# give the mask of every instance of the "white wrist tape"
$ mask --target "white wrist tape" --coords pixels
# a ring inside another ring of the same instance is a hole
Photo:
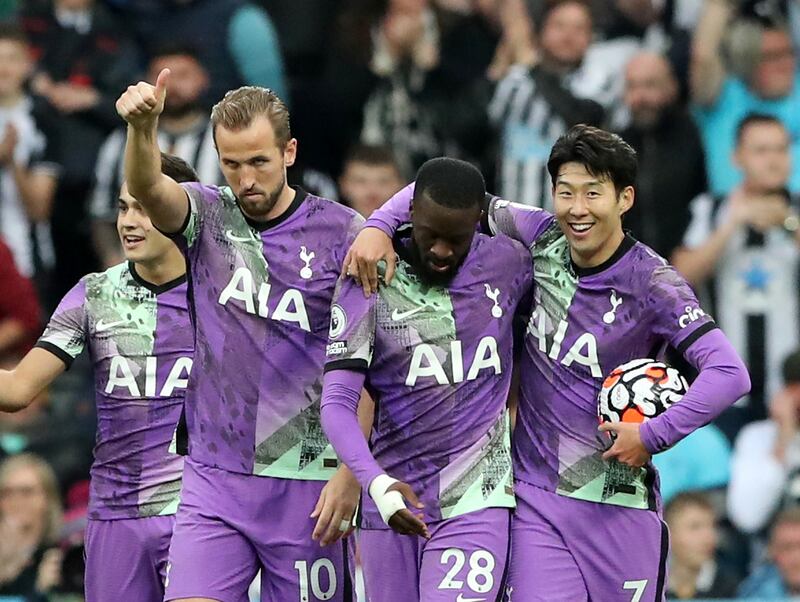
[[[398,511],[406,508],[402,494],[397,491],[387,491],[388,488],[399,481],[386,474],[381,474],[373,479],[369,486],[369,494],[375,503],[384,522],[388,525],[390,518]]]

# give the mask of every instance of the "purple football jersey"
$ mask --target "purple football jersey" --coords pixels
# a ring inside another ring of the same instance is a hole
[[[139,278],[132,264],[122,263],[103,272],[85,276],[61,301],[37,345],[60,357],[68,366],[87,346],[94,366],[98,429],[92,469],[89,516],[96,519],[118,519],[174,514],[179,498],[183,460],[168,451],[181,411],[192,365],[193,340],[187,304],[186,277],[157,287]]]
[[[520,404],[514,439],[515,475],[518,479],[572,498],[638,508],[655,509],[659,504],[655,471],[651,465],[636,469],[614,462],[603,461],[601,455],[610,444],[607,436],[598,432],[597,399],[603,380],[615,367],[636,358],[661,358],[669,345],[683,353],[705,333],[715,328],[713,320],[704,313],[690,287],[676,271],[648,247],[627,236],[613,256],[599,266],[582,270],[571,261],[568,243],[554,217],[547,212],[495,199],[489,209],[489,226],[511,236],[529,246],[534,264],[534,302],[526,333],[525,352],[521,370]]]
[[[297,190],[294,201],[284,215],[262,224],[247,219],[230,189],[184,184],[190,200],[190,213],[177,241],[188,258],[190,278],[190,303],[194,318],[197,366],[188,392],[187,421],[190,456],[197,462],[233,472],[291,479],[328,480],[339,464],[320,426],[321,384],[330,315],[330,305],[345,253],[363,221],[355,212],[334,202]]]
[[[476,233],[468,256],[448,286],[429,286],[416,275],[401,241],[395,243],[400,258],[392,284],[380,288],[378,293],[365,300],[360,287],[351,279],[343,279],[332,307],[327,369],[366,370],[366,387],[375,398],[376,408],[371,450],[377,462],[386,473],[410,484],[425,505],[426,521],[438,521],[488,507],[514,507],[509,433],[506,406],[512,371],[513,339],[512,333],[515,309],[531,282],[531,261],[525,247],[503,236],[494,238]],[[371,499],[364,497],[362,527],[387,529]]]

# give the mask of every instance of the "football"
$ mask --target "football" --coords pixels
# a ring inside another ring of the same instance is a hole
[[[598,398],[598,415],[600,422],[628,422],[641,423],[664,412],[675,403],[679,401],[688,389],[688,385],[684,377],[675,369],[662,362],[647,358],[630,361],[614,369],[603,381]]]

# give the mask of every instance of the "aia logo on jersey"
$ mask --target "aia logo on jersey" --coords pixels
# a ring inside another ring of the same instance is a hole
[[[706,314],[702,309],[698,308],[694,308],[690,306],[686,306],[684,313],[680,317],[678,321],[680,328],[683,328],[705,316]]]
[[[104,391],[107,395],[114,394],[116,389],[120,388],[127,389],[129,396],[138,398],[143,397],[150,398],[174,396],[176,389],[186,389],[193,362],[191,357],[178,357],[172,365],[166,378],[161,382],[158,377],[159,365],[167,361],[154,356],[144,357],[144,365],[132,359],[117,355],[110,358],[108,378]]]
[[[311,332],[308,314],[303,296],[299,290],[290,288],[284,291],[274,306],[271,297],[272,285],[266,282],[256,283],[252,273],[247,267],[241,267],[236,269],[229,282],[221,293],[218,301],[220,305],[224,306],[233,301],[248,314],[271,320],[296,324],[304,331]]]

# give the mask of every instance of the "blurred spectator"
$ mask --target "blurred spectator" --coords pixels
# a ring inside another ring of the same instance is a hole
[[[208,71],[210,84],[206,96],[207,105],[213,104],[220,100],[228,90],[245,85],[256,85],[271,88],[288,104],[288,87],[285,80],[282,56],[274,26],[267,13],[259,6],[246,0],[166,0],[160,4],[159,11],[147,19],[143,40],[148,49],[159,48],[169,43],[178,43],[186,45],[197,45],[200,61]]]
[[[613,101],[613,78],[609,71],[595,68],[585,61],[592,39],[592,20],[589,6],[581,0],[557,0],[547,5],[538,27],[538,47],[533,47],[531,33],[520,29],[511,48],[511,68],[498,84],[488,109],[490,121],[501,135],[499,191],[504,198],[536,206],[551,207],[550,183],[547,176],[546,163],[552,145],[557,138],[575,124],[601,125],[605,116],[603,105]]]
[[[387,147],[379,146],[357,145],[349,152],[345,161],[343,172],[339,179],[339,186],[343,202],[366,218],[405,185],[391,149]]]
[[[725,435],[714,425],[710,424],[693,432],[671,448],[653,457],[653,462],[658,469],[660,478],[660,490],[664,503],[667,503],[677,495],[687,491],[705,491],[716,490],[727,487],[730,477],[731,446]]]
[[[715,559],[715,555],[719,541],[716,513],[711,503],[703,494],[695,492],[685,492],[678,495],[665,507],[664,517],[670,529],[670,550],[667,591],[667,598],[681,600],[731,598],[735,596],[737,583],[735,577],[720,569]]]
[[[770,561],[757,569],[743,582],[738,591],[740,599],[769,600],[784,600],[800,595],[800,507],[783,511],[777,518],[771,532],[768,551]]]
[[[186,160],[197,172],[202,182],[211,185],[224,183],[218,161],[208,112],[204,108],[201,100],[209,85],[208,74],[199,61],[194,49],[187,46],[170,45],[157,50],[150,62],[146,80],[154,83],[160,71],[166,68],[170,69],[169,89],[164,110],[159,121],[159,145],[168,153]],[[123,261],[116,224],[119,193],[124,176],[124,151],[127,131],[120,120],[120,127],[109,135],[99,152],[95,172],[95,186],[92,194],[91,209],[95,247],[104,267],[109,267]]]
[[[429,97],[436,94],[437,79],[435,75],[441,56],[440,28],[435,13],[427,0],[389,0],[387,10],[372,33],[373,43],[369,67],[378,80],[364,106],[361,141],[367,144],[391,146],[395,151],[399,162],[405,174],[413,172],[427,159],[445,152],[442,133],[437,129],[436,113],[428,102]]]
[[[42,329],[40,306],[32,282],[21,274],[17,269],[10,250],[0,238],[0,310],[0,367],[15,364],[34,344]]]
[[[454,16],[452,10],[441,11],[433,0],[347,0],[338,21],[333,47],[319,98],[328,121],[339,126],[323,135],[325,147],[337,149],[332,153],[341,157],[354,142],[392,147],[404,178],[409,178],[426,159],[443,154],[459,155],[463,152],[448,128],[448,123],[460,94],[491,60],[492,42],[487,43],[487,31],[473,30],[470,18]],[[459,53],[471,34],[476,38],[470,53]]]
[[[755,21],[731,21],[735,3],[724,0],[708,0],[694,38],[690,79],[691,97],[698,107],[697,115],[706,151],[708,174],[712,194],[719,195],[728,193],[743,179],[730,160],[735,144],[737,124],[749,113],[754,112],[769,114],[781,120],[789,132],[795,164],[800,165],[800,81],[798,75],[796,57],[789,34],[783,29],[775,26],[765,26]],[[795,169],[789,179],[789,188],[794,192],[800,191],[800,169]],[[731,68],[730,74],[723,63],[723,39],[729,29],[727,51]]]
[[[734,525],[745,533],[757,534],[764,529],[775,514],[783,507],[800,506],[800,351],[796,351],[786,358],[783,367],[784,387],[774,395],[770,403],[770,418],[749,424],[742,429],[736,440],[731,467],[731,479],[728,494],[728,514]]]
[[[765,418],[767,401],[780,387],[780,365],[786,355],[800,345],[800,288],[798,278],[800,259],[798,220],[786,188],[790,170],[789,134],[779,121],[767,115],[750,115],[739,125],[734,160],[744,175],[744,181],[727,197],[700,196],[692,202],[692,220],[680,248],[673,255],[673,263],[692,285],[700,288],[718,323],[747,364],[753,384],[749,396],[726,413],[728,419],[743,422]]]
[[[624,100],[631,116],[631,125],[619,133],[637,151],[639,167],[637,176],[635,204],[625,215],[625,224],[637,238],[651,247],[662,256],[668,257],[680,243],[690,220],[689,205],[694,198],[707,190],[704,155],[699,133],[690,115],[678,102],[678,84],[670,64],[664,56],[654,53],[647,52],[636,55],[626,67]]]
[[[97,151],[110,129],[120,124],[115,108],[115,99],[133,77],[135,70],[136,52],[126,37],[124,26],[101,4],[93,0],[53,0],[43,3],[24,2],[21,19],[38,62],[37,72],[32,81],[33,91],[46,99],[56,120],[59,146],[55,154],[62,169],[51,218],[51,226],[56,258],[53,297],[58,298],[83,275],[96,267],[88,218],[88,201]]]
[[[47,601],[46,594],[60,583],[62,552],[55,546],[61,526],[61,508],[55,474],[46,462],[33,454],[23,454],[4,460],[0,466],[0,595],[24,596],[28,602]]]
[[[59,170],[56,156],[55,131],[52,120],[46,120],[46,113],[35,108],[33,99],[25,93],[24,85],[33,67],[28,42],[22,30],[14,25],[0,23],[0,234],[12,250],[17,267],[27,277],[38,276],[41,283],[48,269],[52,268],[54,260],[50,235],[49,218]]]

